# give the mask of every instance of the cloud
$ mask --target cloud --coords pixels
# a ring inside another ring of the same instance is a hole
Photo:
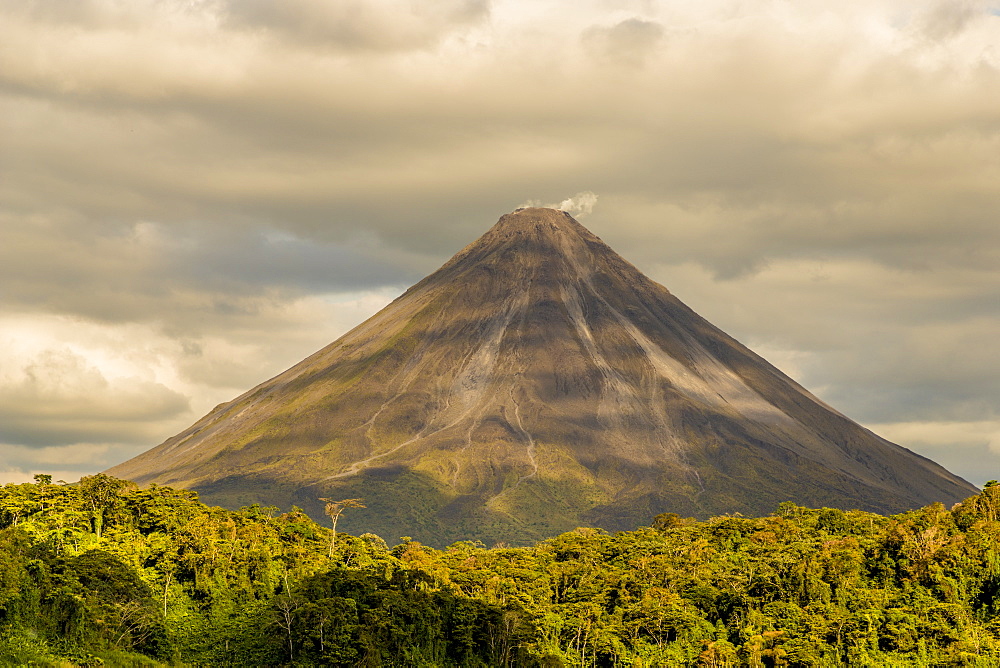
[[[257,317],[310,293],[336,293],[379,288],[387,284],[403,287],[422,277],[411,253],[382,248],[379,241],[359,232],[354,239],[338,243],[305,239],[293,234],[249,224],[244,226],[171,225],[142,221],[114,226],[38,216],[26,219],[0,213],[8,243],[0,247],[0,280],[5,286],[0,302],[17,310],[50,310],[108,321],[148,321],[160,318],[165,298],[171,302],[171,320],[195,335],[232,327],[236,318]]]
[[[1000,420],[962,422],[918,421],[867,425],[873,430],[892,441],[903,444],[910,449],[930,458],[976,485],[981,486],[988,480],[997,478],[1000,471]]]
[[[30,466],[26,469],[16,468],[0,470],[0,485],[30,483],[34,482],[34,476],[38,474],[52,475],[54,481],[76,482],[84,475],[94,474],[96,466],[100,465],[95,463],[95,466],[83,471],[67,470],[50,467],[35,468]]]
[[[490,4],[485,0],[442,0],[432,3],[407,3],[396,0],[342,0],[332,3],[307,0],[286,0],[276,3],[265,0],[226,0],[221,4],[225,23],[241,29],[255,29],[275,34],[293,44],[302,43],[340,49],[371,51],[392,51],[416,49],[434,46],[453,31],[476,24],[488,18]]]
[[[203,327],[201,331],[170,324],[100,323],[74,317],[29,313],[0,315],[0,461],[24,474],[44,472],[37,467],[75,464],[81,473],[93,473],[136,454],[176,434],[218,404],[231,399],[329,343],[395,297],[397,289],[387,291],[315,295],[276,304],[262,304],[252,313],[224,313],[217,316],[225,328]]]
[[[3,0],[0,4],[0,10],[10,16],[29,19],[42,23],[84,27],[90,29],[109,27],[124,29],[135,29],[154,7],[152,3],[146,0],[135,0],[131,2],[119,2],[104,0],[77,0],[71,3],[66,3],[59,0],[35,0],[27,3],[14,0]]]
[[[188,411],[188,399],[156,381],[133,377],[110,379],[81,355],[67,349],[48,349],[10,368],[10,359],[6,361],[0,392],[0,442],[33,445],[66,444],[80,441],[125,438],[132,440],[155,437],[154,425]]]
[[[109,467],[117,462],[122,450],[114,444],[102,444],[82,443],[63,446],[31,447],[0,442],[0,460],[4,463],[0,470],[0,484],[32,482],[35,474],[51,474],[54,481],[61,480],[68,482],[75,482],[81,477]]]
[[[588,227],[724,329],[786,363],[842,411],[875,424],[989,422],[1000,411],[994,350],[1000,326],[995,296],[1000,288],[1000,193],[1000,53],[995,46],[1000,17],[981,2],[850,1],[838,4],[750,2],[652,3],[644,0],[414,3],[107,0],[14,2],[0,1],[0,317],[19,341],[40,341],[22,352],[0,351],[10,401],[25,391],[68,417],[57,429],[25,405],[18,439],[53,448],[79,426],[78,442],[112,443],[113,452],[160,440],[213,406],[307,355],[437,266],[529,196],[586,217]],[[105,422],[83,420],[85,405]],[[68,373],[60,384],[44,369]]]
[[[581,38],[585,50],[597,61],[632,67],[642,66],[653,53],[664,36],[665,30],[661,24],[637,18],[630,18],[608,27],[602,26],[594,26],[584,31]]]
[[[919,32],[930,40],[941,41],[954,37],[962,32],[980,16],[987,12],[986,3],[967,0],[939,0],[931,5],[923,14],[918,16],[916,23]]]
[[[989,353],[1000,319],[989,293],[1000,288],[1000,276],[973,267],[942,282],[940,271],[895,269],[870,261],[815,259],[774,261],[751,276],[739,280],[715,281],[707,270],[692,263],[650,269],[650,274],[668,286],[677,296],[853,419],[879,423],[936,419],[943,421],[985,421],[1000,416],[1000,360]]]

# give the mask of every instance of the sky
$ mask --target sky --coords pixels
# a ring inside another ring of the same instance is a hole
[[[527,203],[564,207],[649,276],[849,417],[979,485],[1000,475],[1000,0],[701,0],[438,0],[426,3],[386,0],[0,0],[0,483],[28,481],[38,472],[71,481],[121,462],[181,431],[214,407],[280,372],[358,324],[488,229],[499,216]]]

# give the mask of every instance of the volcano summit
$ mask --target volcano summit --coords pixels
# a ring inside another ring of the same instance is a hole
[[[937,501],[951,503],[975,493],[975,488],[931,461],[879,437],[829,407],[757,355],[703,319],[613,251],[564,211],[529,207],[504,216],[480,238],[360,326],[297,365],[215,410],[184,432],[107,472],[130,480],[196,489],[206,502],[230,506],[258,503],[300,506],[319,517],[319,497],[362,497],[369,508],[343,516],[340,526],[351,532],[375,532],[390,540],[406,535],[437,546],[461,539],[523,543],[580,526],[631,529],[666,511],[702,517],[724,513],[765,514],[787,499],[805,505],[896,512]]]

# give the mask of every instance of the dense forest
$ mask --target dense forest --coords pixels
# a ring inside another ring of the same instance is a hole
[[[36,483],[0,486],[0,661],[7,665],[108,666],[208,665],[439,666],[867,666],[1000,666],[1000,486],[994,484],[950,510],[938,504],[888,518],[866,512],[803,508],[786,502],[765,518],[727,516],[699,522],[667,513],[651,519],[651,527],[611,535],[596,529],[579,529],[522,549],[461,542],[439,551],[404,537],[393,547],[376,535],[349,536],[315,523],[301,511],[252,506],[233,511],[202,505],[192,492],[162,487],[143,488],[99,473],[72,485],[52,483],[50,476],[36,476]]]

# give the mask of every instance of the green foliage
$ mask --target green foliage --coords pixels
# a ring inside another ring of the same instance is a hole
[[[526,548],[487,547],[467,540],[438,551],[408,539],[391,549],[379,536],[339,534],[331,556],[332,533],[295,508],[286,513],[255,505],[234,512],[202,505],[191,492],[161,487],[141,488],[100,474],[73,486],[52,484],[50,477],[0,488],[0,665],[596,666],[689,666],[1000,665],[1000,486],[993,485],[949,510],[938,504],[887,518],[858,511],[804,508],[785,502],[768,518],[717,517],[702,523],[665,512],[652,520],[653,527],[611,535],[596,529],[579,529]]]

